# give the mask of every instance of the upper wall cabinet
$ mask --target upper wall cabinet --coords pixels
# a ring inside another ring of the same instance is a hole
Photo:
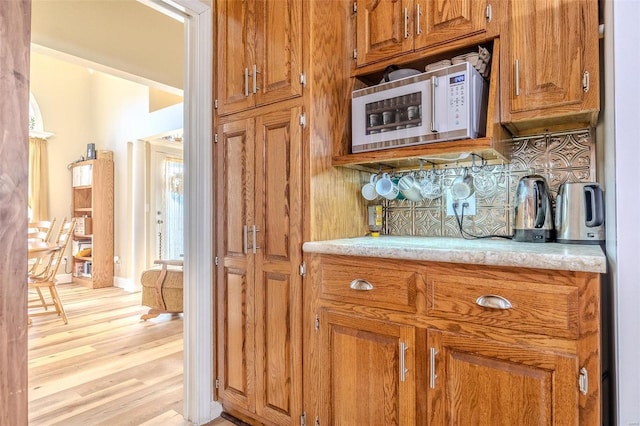
[[[355,0],[357,36],[355,58],[358,67],[423,48],[435,46],[484,32],[492,18],[491,6],[485,0]]]
[[[220,116],[302,95],[301,73],[302,69],[302,0],[282,0],[276,1],[254,0],[243,1],[235,0],[217,0],[217,38],[216,93],[217,109]]]
[[[503,40],[501,75],[502,85],[502,122],[515,134],[528,134],[579,126],[595,125],[599,109],[598,8],[597,0],[557,0],[553,1],[533,0],[529,1],[513,0],[509,2],[509,18],[505,24]]]

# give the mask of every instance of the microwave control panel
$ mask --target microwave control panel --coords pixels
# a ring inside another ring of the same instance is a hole
[[[460,74],[449,76],[448,87],[448,122],[451,129],[458,129],[465,125],[466,125],[468,108],[466,104],[468,96],[466,92],[468,86],[465,81],[468,76],[465,72]]]

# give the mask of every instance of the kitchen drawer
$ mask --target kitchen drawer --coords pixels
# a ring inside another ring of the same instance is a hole
[[[409,312],[416,312],[416,293],[418,283],[423,283],[423,279],[417,270],[403,268],[402,263],[383,259],[358,258],[357,262],[353,257],[333,257],[324,259],[320,267],[320,298],[325,299]]]
[[[570,286],[535,283],[503,279],[486,279],[463,275],[434,275],[427,278],[427,314],[432,316],[484,324],[494,326],[561,337],[578,338],[578,289]]]

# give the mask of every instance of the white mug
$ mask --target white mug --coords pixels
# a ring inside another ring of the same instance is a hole
[[[370,181],[363,186],[361,190],[362,196],[366,199],[370,201],[374,200],[379,197],[376,191],[376,187],[377,175],[373,174],[370,179]]]
[[[411,175],[406,175],[399,179],[398,186],[399,189],[406,199],[416,202],[422,201],[421,188],[417,180]]]
[[[377,181],[375,187],[376,191],[379,195],[391,200],[397,199],[399,192],[399,188],[390,178],[388,173],[384,173],[382,177]]]
[[[464,177],[461,176],[455,179],[452,184],[450,189],[452,195],[454,199],[459,200],[466,199],[474,192],[473,177],[465,171]]]

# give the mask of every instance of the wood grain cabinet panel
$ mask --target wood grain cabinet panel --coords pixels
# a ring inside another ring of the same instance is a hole
[[[320,424],[481,425],[600,425],[600,284],[598,274],[578,272],[375,258],[309,253],[305,258],[310,268],[305,294],[305,408],[311,417],[317,416]],[[348,291],[350,279],[363,276],[390,292],[375,297],[375,289],[363,292],[356,298]],[[415,293],[415,303],[407,303],[407,295]],[[397,294],[396,306],[391,295]],[[478,302],[485,295],[489,300]]]
[[[417,271],[409,269],[399,269],[394,265],[378,260],[359,260],[356,264],[348,257],[330,259],[322,264],[321,269],[322,280],[320,292],[322,298],[343,301],[365,305],[411,312],[416,312],[416,303],[417,285],[423,278]]]
[[[300,420],[302,394],[301,307],[302,292],[300,275],[302,231],[301,156],[301,131],[298,123],[301,107],[271,110],[255,118],[227,121],[218,127],[219,142],[216,146],[217,181],[223,186],[217,192],[218,219],[216,223],[218,238],[216,250],[220,255],[217,271],[218,397],[226,408],[236,410],[245,415],[280,425],[293,424]]]
[[[437,274],[428,278],[428,314],[463,321],[469,321],[513,329],[566,337],[577,338],[578,332],[578,291],[576,287],[518,281],[511,279],[499,279],[491,280],[462,275]]]
[[[237,112],[302,95],[302,84],[300,80],[302,69],[302,0],[280,0],[276,1],[256,0],[217,0],[217,47],[216,70],[219,81],[216,85],[217,111],[221,115]]]
[[[441,44],[485,31],[489,19],[494,19],[487,13],[493,13],[487,11],[488,1],[484,0],[416,0],[416,15],[421,12],[420,20],[416,22],[416,49]]]
[[[358,67],[424,48],[441,45],[486,31],[488,21],[487,0],[356,0],[356,44],[357,50],[356,63]]]
[[[321,357],[324,361],[320,372],[321,388],[319,397],[323,402],[324,413],[320,416],[328,425],[377,425],[384,426],[413,424],[415,420],[415,339],[413,327],[372,320],[328,311],[321,311],[320,318]]]
[[[505,21],[504,47],[502,51],[501,81],[503,98],[502,120],[514,134],[534,133],[556,128],[596,125],[599,108],[599,55],[598,32],[598,0],[558,0],[553,2],[540,0],[530,1],[510,0],[508,4],[509,19]]]
[[[578,366],[577,356],[551,353],[528,347],[500,344],[496,342],[458,334],[428,330],[428,348],[430,356],[430,380],[428,392],[429,425],[469,424],[490,426],[499,425],[578,425],[578,393],[576,389],[576,374]]]

